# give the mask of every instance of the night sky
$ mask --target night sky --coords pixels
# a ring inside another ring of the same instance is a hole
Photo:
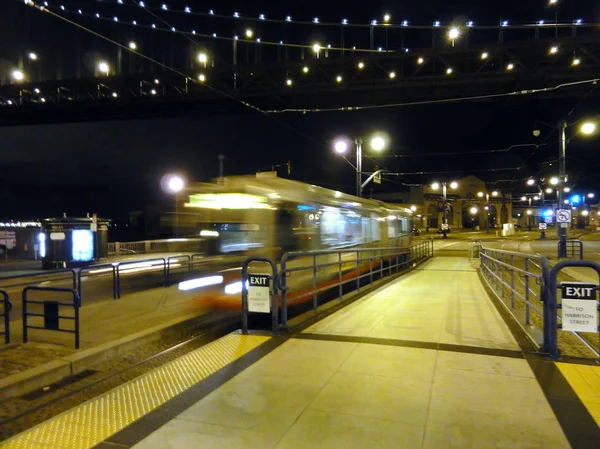
[[[352,193],[354,189],[353,168],[331,152],[331,142],[338,135],[360,135],[379,130],[389,133],[391,146],[377,162],[390,171],[407,173],[403,176],[393,177],[375,190],[392,191],[405,189],[402,183],[425,183],[473,174],[489,182],[505,181],[495,185],[521,195],[519,187],[527,176],[557,174],[558,133],[545,128],[537,141],[531,131],[536,120],[556,123],[575,108],[569,120],[600,115],[600,102],[597,94],[580,94],[569,98],[525,97],[484,102],[433,105],[374,111],[278,116],[287,126],[254,112],[213,115],[205,114],[186,118],[0,127],[0,218],[24,218],[95,212],[110,218],[124,218],[130,212],[166,198],[158,183],[165,173],[178,170],[191,180],[206,181],[218,175],[218,153],[225,153],[225,174],[247,174],[292,160],[292,178]],[[531,22],[544,18],[551,21],[554,15],[543,0],[527,1],[448,0],[403,2],[326,2],[306,1],[275,4],[263,1],[247,2],[189,1],[185,3],[173,1],[168,4],[187,4],[196,9],[218,8],[229,13],[235,10],[251,15],[314,17],[339,21],[341,17],[366,22],[388,11],[394,16],[428,24],[435,20],[450,21],[459,16],[481,23],[497,24],[501,17],[516,21]],[[4,71],[29,49],[35,49],[46,60],[61,61],[61,68],[45,66],[45,71],[73,76],[78,70],[86,75],[85,61],[99,50],[82,50],[82,64],[77,68],[65,55],[76,54],[72,27],[24,6],[18,0],[3,0],[0,6],[0,71]],[[567,169],[577,188],[600,193],[600,136],[590,140],[574,139],[568,144]],[[559,12],[566,22],[582,16],[587,21],[600,21],[600,1],[563,0]],[[500,153],[426,156],[433,153],[465,153],[506,148],[515,144],[537,143],[546,143],[536,150],[531,147]],[[118,27],[105,27],[104,32],[122,33]],[[84,0],[76,4],[98,6],[94,0]],[[375,164],[368,160],[364,171],[371,171]],[[85,48],[88,41],[83,36],[78,45]],[[515,167],[521,169],[489,171]],[[424,176],[409,173],[428,172]],[[128,37],[112,35],[122,40]]]

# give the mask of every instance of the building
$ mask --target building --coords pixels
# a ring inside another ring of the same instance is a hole
[[[422,227],[439,228],[443,221],[445,207],[449,226],[454,229],[469,228],[475,228],[485,229],[486,225],[491,229],[501,226],[506,223],[513,223],[512,194],[488,186],[485,182],[474,176],[469,176],[452,183],[448,182],[446,186],[446,205],[443,201],[443,184],[423,185],[411,188],[409,193],[400,193],[396,195],[386,194],[376,197],[384,201],[402,200],[406,206],[412,208],[416,217],[415,226]]]

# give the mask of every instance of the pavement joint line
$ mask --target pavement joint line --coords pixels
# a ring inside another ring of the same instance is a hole
[[[439,351],[464,353],[484,355],[509,358],[516,358],[523,359],[525,357],[521,351],[495,348],[470,346],[466,345],[457,345],[437,342],[417,341],[397,339],[392,339],[358,336],[353,336],[329,334],[303,333],[299,333],[292,338],[313,340],[342,342],[379,345],[405,347],[434,350]]]

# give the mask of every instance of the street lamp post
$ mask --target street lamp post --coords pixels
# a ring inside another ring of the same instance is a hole
[[[356,148],[356,166],[352,165],[356,170],[356,196],[361,197],[364,187],[378,174],[382,171],[378,171],[371,175],[363,184],[362,179],[362,167],[363,151],[362,147],[363,141],[363,137],[357,137],[354,141]],[[348,139],[343,138],[335,141],[334,146],[335,152],[341,155],[345,155],[349,149],[349,143]],[[371,138],[370,143],[372,149],[378,152],[382,151],[386,145],[385,139],[380,136],[376,135]]]
[[[175,213],[174,230],[173,234],[176,239],[178,237],[179,217],[178,218],[179,212],[179,194],[183,189],[185,185],[185,182],[181,176],[175,175],[171,175],[168,180],[167,187],[170,192],[175,194]]]
[[[443,203],[443,213],[442,234],[442,238],[447,240],[448,226],[448,219],[447,215],[448,209],[447,204],[447,182],[441,182],[442,189]],[[454,189],[458,188],[458,183],[454,181],[450,183],[450,187]],[[441,184],[436,182],[431,186],[433,190],[437,190]]]

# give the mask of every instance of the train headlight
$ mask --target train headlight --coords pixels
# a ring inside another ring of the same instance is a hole
[[[217,285],[222,283],[224,279],[220,274],[216,276],[212,276],[194,279],[186,281],[179,283],[178,288],[181,291],[188,291],[197,288],[205,287],[206,286]]]
[[[226,285],[224,290],[227,295],[233,295],[238,294],[242,292],[242,283],[243,282],[239,281]],[[247,283],[246,281],[246,289],[248,289],[249,285],[248,281]]]

